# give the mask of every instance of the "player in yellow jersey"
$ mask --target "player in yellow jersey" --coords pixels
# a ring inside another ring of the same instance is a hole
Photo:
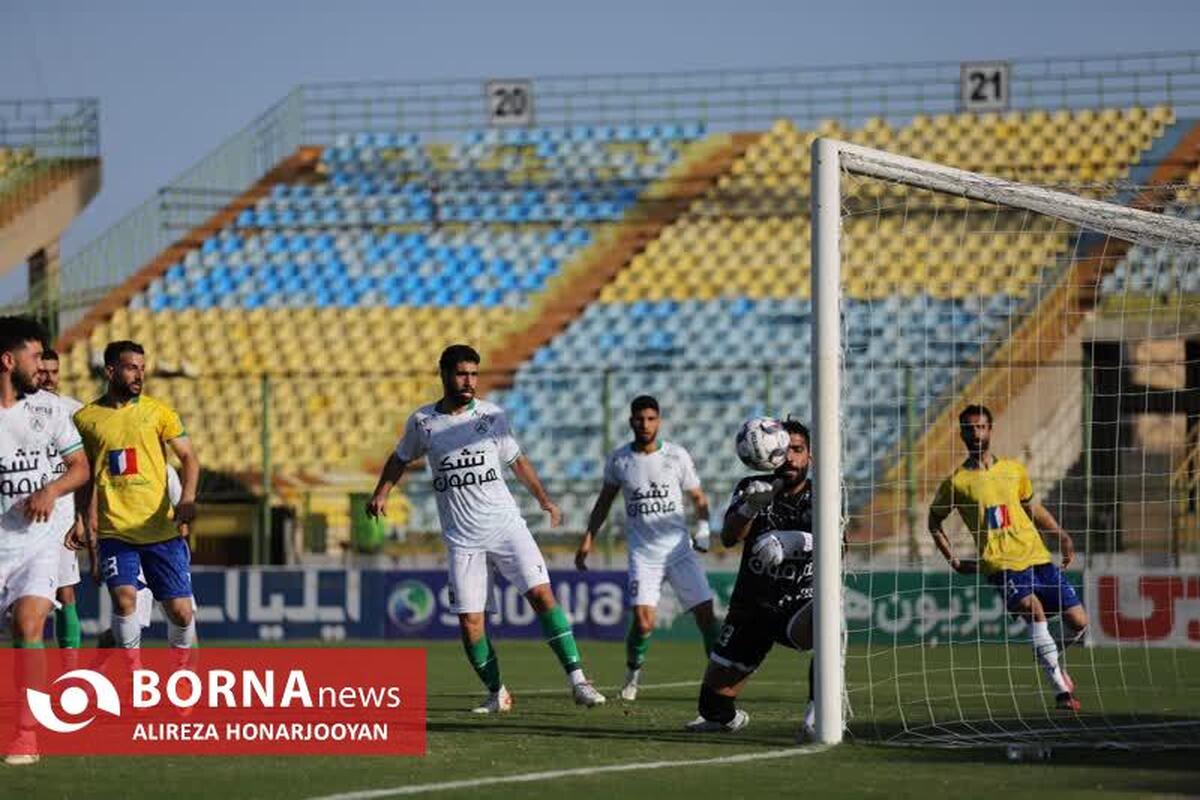
[[[106,347],[104,357],[108,388],[103,396],[76,412],[74,419],[92,464],[96,514],[95,529],[88,534],[99,539],[100,569],[113,601],[112,630],[118,647],[139,648],[142,628],[137,613],[137,593],[140,586],[139,569],[155,599],[161,603],[168,623],[168,643],[175,648],[194,647],[196,638],[190,567],[190,552],[186,539],[196,514],[195,501],[200,465],[178,414],[168,405],[142,393],[145,374],[144,348],[132,341],[116,341]],[[168,489],[166,449],[170,448],[180,461],[182,490],[178,505],[172,505]]]
[[[990,451],[992,413],[983,405],[970,405],[959,414],[960,432],[969,456],[940,486],[929,510],[929,529],[938,548],[954,570],[963,575],[981,572],[1004,594],[1008,611],[1030,623],[1034,656],[1056,691],[1056,705],[1061,709],[1077,711],[1081,707],[1074,694],[1074,684],[1059,660],[1059,649],[1048,628],[1047,615],[1061,613],[1065,647],[1084,640],[1089,618],[1076,592],[1057,567],[1043,541],[1042,532],[1058,539],[1064,569],[1075,557],[1072,539],[1059,525],[1052,514],[1034,499],[1032,485],[1024,466],[1015,460],[995,457]],[[961,559],[956,557],[941,524],[955,509],[977,540],[978,559]]]

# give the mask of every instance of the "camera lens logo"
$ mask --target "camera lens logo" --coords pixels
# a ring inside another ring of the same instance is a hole
[[[387,602],[387,611],[392,623],[402,630],[411,632],[424,628],[431,620],[436,608],[433,592],[426,584],[418,580],[408,579],[398,584],[391,593]]]
[[[94,715],[82,721],[72,723],[60,719],[53,709],[50,694],[27,688],[27,701],[34,718],[45,728],[58,733],[70,733],[83,729],[95,719]],[[86,669],[76,669],[61,675],[54,683],[75,679],[81,680],[89,685],[95,694],[97,708],[115,716],[120,716],[120,701],[114,685],[102,674]],[[59,702],[62,711],[71,716],[78,716],[87,711],[89,704],[88,692],[78,686],[71,686],[63,690]]]

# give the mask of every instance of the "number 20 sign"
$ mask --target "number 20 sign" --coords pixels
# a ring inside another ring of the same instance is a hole
[[[528,80],[492,80],[485,83],[486,112],[489,125],[497,126],[527,126],[533,124],[533,103],[532,82]]]
[[[962,64],[960,75],[960,110],[967,112],[989,112],[1004,111],[1008,109],[1010,98],[1010,64],[1004,60],[990,62],[974,62]]]

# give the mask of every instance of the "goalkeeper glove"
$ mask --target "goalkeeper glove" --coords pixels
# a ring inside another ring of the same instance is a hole
[[[779,538],[772,532],[759,537],[752,546],[751,555],[762,563],[764,567],[768,569],[778,566],[784,559],[784,548]]]
[[[699,552],[705,553],[709,550],[711,543],[711,535],[709,523],[705,518],[697,521],[692,537],[692,544],[694,549]]]
[[[811,533],[800,531],[774,531],[758,538],[754,543],[751,550],[752,556],[759,559],[767,569],[780,565],[785,559],[799,560],[803,558],[805,554],[812,552],[813,542]]]
[[[752,519],[764,510],[772,501],[774,494],[774,486],[766,481],[753,481],[744,488],[738,509],[738,514],[748,519]]]

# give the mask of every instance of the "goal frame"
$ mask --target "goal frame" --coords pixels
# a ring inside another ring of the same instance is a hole
[[[842,370],[841,312],[841,177],[843,172],[1045,215],[1132,241],[1200,247],[1200,223],[950,167],[828,138],[817,138],[811,146],[811,262],[813,358],[812,373],[814,516],[814,577],[815,627],[814,636],[816,739],[825,745],[842,742],[844,731],[844,639],[842,533],[843,526],[841,396]]]

